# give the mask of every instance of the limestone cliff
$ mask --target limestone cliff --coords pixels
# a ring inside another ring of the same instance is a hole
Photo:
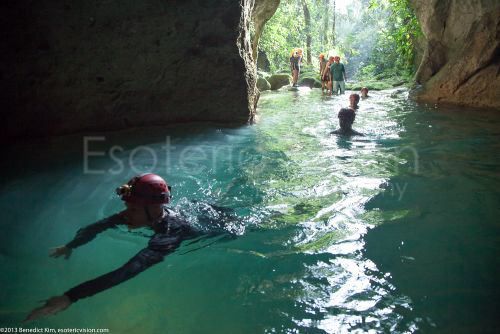
[[[424,84],[414,95],[416,99],[421,101],[453,103],[464,105],[500,108],[500,0],[412,0],[426,40],[424,55],[416,75],[417,82]]]

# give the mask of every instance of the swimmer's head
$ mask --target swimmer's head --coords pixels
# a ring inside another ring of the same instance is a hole
[[[363,97],[367,97],[368,95],[368,89],[367,87],[363,87],[360,92],[361,92],[361,96]]]
[[[360,100],[360,96],[357,94],[351,94],[349,97],[351,107],[356,106],[358,105],[356,104],[358,104]]]
[[[149,173],[140,175],[134,177],[125,184],[116,189],[116,193],[121,197],[121,199],[127,203],[131,203],[143,205],[151,205],[166,204],[170,202],[171,197],[171,187],[167,184],[163,178],[158,175]]]
[[[341,108],[338,114],[339,122],[339,123],[342,130],[350,130],[352,129],[352,125],[354,121],[355,117],[355,113],[353,109],[349,108]]]

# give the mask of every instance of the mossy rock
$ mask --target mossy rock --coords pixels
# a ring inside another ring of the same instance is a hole
[[[317,79],[309,77],[300,78],[298,82],[299,86],[306,86],[312,88],[321,88],[321,82]]]
[[[400,81],[393,82],[392,85],[393,87],[397,87],[405,85],[408,83],[406,80],[398,80]]]
[[[267,80],[271,75],[270,73],[263,71],[258,70],[257,73],[258,78],[263,78]]]
[[[268,80],[271,86],[271,90],[276,90],[286,85],[290,84],[292,77],[288,74],[272,74],[274,75],[270,76]]]
[[[257,81],[256,85],[260,92],[264,91],[272,89],[271,88],[271,84],[264,78],[259,77],[257,80]]]

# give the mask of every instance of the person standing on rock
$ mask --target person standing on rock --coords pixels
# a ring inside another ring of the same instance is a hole
[[[290,65],[292,73],[292,79],[293,85],[291,86],[295,87],[298,86],[297,83],[300,70],[300,65],[302,60],[297,49],[296,48],[293,52],[292,56],[290,59]]]
[[[336,95],[337,94],[339,89],[341,94],[344,94],[345,90],[345,82],[347,79],[345,70],[344,65],[340,62],[340,58],[341,57],[337,56],[335,58],[335,62],[330,66],[330,70],[332,79],[332,94],[334,91]]]

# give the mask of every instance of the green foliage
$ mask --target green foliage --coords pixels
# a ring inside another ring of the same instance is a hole
[[[305,44],[303,38],[304,32],[304,20],[301,7],[298,5],[298,1],[286,0],[282,0],[274,16],[267,22],[262,35],[259,41],[259,48],[265,51],[270,62],[272,72],[276,72],[281,68],[288,68],[289,58],[289,50],[295,47],[300,47]]]
[[[375,78],[376,65],[374,64],[370,64],[365,66],[360,69],[358,74],[358,78],[363,79],[371,79]]]
[[[410,5],[409,0],[370,0],[370,8],[373,9],[380,7],[390,12],[387,18],[386,27],[382,32],[382,39],[380,43],[382,47],[382,52],[379,52],[380,56],[388,56],[391,61],[391,66],[408,71],[411,71],[413,63],[415,51],[415,40],[422,35],[418,21]],[[398,55],[396,59],[391,59],[391,55]]]
[[[328,41],[332,42],[333,8],[333,0],[282,0],[275,15],[268,21],[265,27],[258,47],[265,52],[271,64],[271,71],[289,73],[289,51],[295,47],[302,47],[306,53],[306,33],[302,1],[306,1],[311,17],[311,33],[312,41],[311,46],[312,64],[307,67],[308,72],[317,73],[319,65],[318,59],[320,52],[328,56],[339,55],[346,67],[348,77],[366,81],[386,80],[392,78],[397,81],[406,80],[411,74],[415,50],[415,41],[421,34],[418,22],[408,0],[352,0],[345,10],[340,11],[338,1],[335,15],[336,27],[335,45],[325,44],[325,36]]]

